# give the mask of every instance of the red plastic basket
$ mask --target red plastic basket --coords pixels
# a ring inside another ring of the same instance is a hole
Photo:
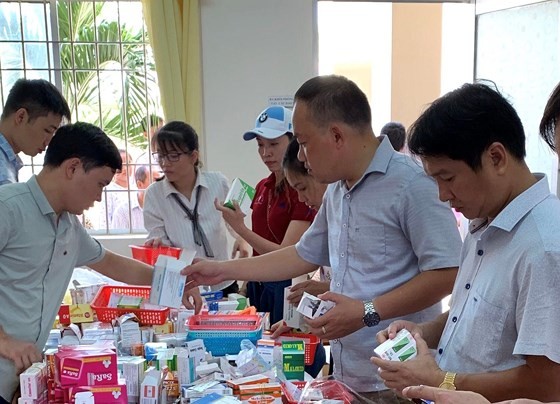
[[[148,246],[128,245],[131,249],[133,258],[141,261],[149,265],[154,265],[159,255],[166,255],[171,256],[175,258],[179,258],[182,251],[181,248],[166,246],[152,247]]]
[[[151,287],[135,286],[116,286],[106,285],[101,287],[91,304],[92,309],[94,309],[97,315],[98,321],[105,322],[110,322],[122,315],[128,313],[134,313],[138,318],[141,324],[146,325],[160,325],[165,323],[169,316],[170,308],[154,309],[141,309],[113,308],[107,307],[111,294],[114,293],[130,296],[141,297],[148,299],[150,294]]]
[[[280,335],[276,340],[276,344],[284,340],[303,340],[305,348],[304,356],[305,360],[305,365],[309,365],[313,364],[317,347],[321,341],[319,337],[315,335],[311,334],[301,333],[288,333]]]

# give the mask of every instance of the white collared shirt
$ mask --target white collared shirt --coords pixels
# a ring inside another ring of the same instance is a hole
[[[546,177],[540,173],[537,183],[512,200],[489,224],[487,219],[477,219],[470,222],[470,231],[464,242],[461,264],[454,288],[448,319],[440,340],[436,357],[442,369],[455,372],[492,372],[510,369],[525,364],[524,355],[545,356],[556,363],[560,363],[560,350],[557,345],[560,332],[560,311],[557,306],[560,301],[560,200],[550,193]]]
[[[218,172],[211,172],[199,171],[193,192],[190,200],[176,190],[174,186],[165,178],[150,185],[146,191],[144,202],[144,222],[148,235],[148,239],[161,238],[163,244],[197,251],[196,257],[206,258],[203,246],[198,246],[194,241],[191,221],[172,195],[178,193],[180,200],[193,212],[196,201],[196,193],[201,192],[198,210],[200,224],[211,246],[216,260],[228,260],[229,256],[226,232],[226,226],[221,214],[214,206],[214,200],[225,201],[229,188],[229,183],[225,176]]]

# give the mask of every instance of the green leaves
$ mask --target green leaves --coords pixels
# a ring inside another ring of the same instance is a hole
[[[142,31],[133,32],[125,24],[118,25],[117,14],[111,22],[101,17],[104,8],[108,3],[96,2],[57,1],[57,8],[60,45],[60,58],[62,71],[63,91],[77,119],[90,122],[103,128],[109,135],[124,139],[126,133],[128,142],[143,148],[147,147],[146,139],[143,135],[142,124],[157,108],[154,95],[159,94],[154,63],[144,43]]]

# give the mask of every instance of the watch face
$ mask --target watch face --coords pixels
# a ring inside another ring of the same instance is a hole
[[[374,312],[370,313],[366,313],[363,318],[364,324],[369,327],[375,326],[379,324],[380,320],[380,316],[377,312]]]

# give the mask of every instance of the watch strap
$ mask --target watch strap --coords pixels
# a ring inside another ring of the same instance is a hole
[[[456,375],[458,374],[451,372],[446,372],[443,381],[439,386],[441,388],[449,390],[456,390],[455,381]]]
[[[375,309],[373,302],[370,300],[365,300],[364,302],[363,300],[364,310],[364,315],[362,319],[363,322],[365,326],[370,327],[377,325],[380,321],[380,319],[379,315]]]

